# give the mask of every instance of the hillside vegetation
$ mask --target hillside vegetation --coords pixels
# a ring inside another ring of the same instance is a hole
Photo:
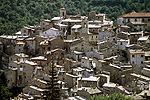
[[[86,15],[86,13],[92,11],[96,11],[96,13],[104,13],[116,23],[117,16],[128,13],[133,11],[140,12],[150,12],[150,4],[149,0],[0,0],[0,35],[5,34],[12,34],[20,30],[23,26],[30,25],[38,25],[41,18],[42,19],[49,19],[55,16],[59,16],[59,10],[61,7],[65,7],[67,10],[67,14],[71,14],[75,15],[81,13],[81,15]]]

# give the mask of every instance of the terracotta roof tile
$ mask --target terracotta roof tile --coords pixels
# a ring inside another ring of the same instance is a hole
[[[140,13],[133,12],[123,15],[117,17],[119,18],[124,17],[125,18],[129,18],[133,17],[131,18],[140,17],[150,17],[150,13]]]

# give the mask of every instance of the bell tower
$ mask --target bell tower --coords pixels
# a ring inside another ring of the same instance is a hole
[[[66,9],[64,8],[60,8],[60,17],[61,17],[65,18],[66,16]]]

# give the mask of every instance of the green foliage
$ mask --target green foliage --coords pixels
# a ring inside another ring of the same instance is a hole
[[[130,97],[126,97],[120,93],[114,93],[114,94],[107,96],[100,95],[96,95],[92,96],[89,100],[134,100],[134,99]]]
[[[81,13],[81,15],[85,15],[88,13],[86,12],[95,11],[98,13],[106,13],[108,18],[111,18],[114,22],[116,25],[116,20],[118,15],[129,13],[133,11],[140,12],[150,12],[150,4],[149,0],[0,0],[0,35],[3,34],[12,34],[20,30],[23,26],[30,25],[38,25],[41,18],[42,19],[49,19],[56,16],[59,16],[59,9],[63,7],[65,7],[67,10],[67,14],[71,14],[75,15]]]
[[[12,97],[12,93],[10,93],[8,87],[6,87],[0,77],[0,100],[3,100],[8,99],[11,95]],[[0,76],[1,76],[1,75],[0,74]]]

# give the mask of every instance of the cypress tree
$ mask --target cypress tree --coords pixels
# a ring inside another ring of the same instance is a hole
[[[55,65],[53,61],[51,64],[50,62],[50,71],[49,69],[50,80],[47,81],[48,88],[46,89],[50,90],[46,93],[45,92],[46,98],[46,100],[60,100],[61,94],[59,85],[58,81],[57,72],[55,69],[56,66]]]

